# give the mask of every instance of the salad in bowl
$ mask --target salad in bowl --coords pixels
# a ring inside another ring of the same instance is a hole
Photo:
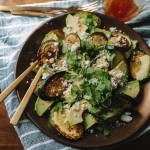
[[[46,112],[50,113],[48,119],[51,127],[67,139],[76,140],[82,138],[86,134],[90,134],[94,132],[100,132],[106,136],[111,134],[111,128],[113,128],[118,121],[124,124],[130,122],[134,119],[131,112],[138,103],[138,97],[140,90],[141,83],[149,78],[150,74],[150,56],[146,54],[143,50],[138,48],[138,40],[133,40],[127,35],[124,32],[113,27],[106,29],[104,24],[98,16],[89,12],[80,11],[66,16],[66,26],[62,29],[55,29],[46,34],[38,51],[38,64],[34,69],[34,73],[42,66],[42,76],[35,89],[34,93],[38,96],[35,105],[35,109],[39,117],[40,117]]]

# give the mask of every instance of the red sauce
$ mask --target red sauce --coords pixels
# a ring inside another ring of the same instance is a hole
[[[117,18],[122,21],[124,22],[129,20],[131,19],[139,13],[140,9],[140,7],[139,7],[135,4],[134,0],[103,0],[104,14],[110,16]],[[141,4],[142,6],[142,3]]]

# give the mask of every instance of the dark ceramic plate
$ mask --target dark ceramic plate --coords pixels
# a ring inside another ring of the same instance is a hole
[[[36,96],[32,95],[31,99],[26,109],[27,114],[31,121],[39,127],[45,134],[59,142],[68,145],[75,147],[82,148],[104,148],[116,145],[117,143],[121,143],[132,137],[136,133],[140,130],[149,118],[150,114],[150,82],[145,82],[147,83],[142,83],[142,85],[139,98],[140,99],[140,103],[136,109],[137,110],[135,114],[134,119],[132,122],[126,125],[111,129],[111,135],[108,137],[104,136],[100,133],[97,133],[86,135],[84,137],[77,141],[72,141],[65,138],[60,135],[56,132],[49,126],[48,119],[48,114],[44,114],[46,115],[42,117],[39,117],[36,113],[34,109],[34,105],[36,100]],[[26,41],[22,48],[16,64],[16,77],[18,77],[30,64],[31,60],[36,60],[37,58],[37,51],[44,36],[51,30],[56,29],[61,29],[64,25],[65,27],[65,19],[66,15],[62,15],[62,16],[57,17],[46,22],[36,29],[29,37]],[[105,24],[106,28],[107,29],[111,27],[117,27],[117,29],[124,31],[131,39],[138,40],[139,42],[139,48],[143,49],[146,53],[150,55],[150,52],[148,47],[146,44],[138,34],[126,25],[119,21],[113,18],[109,17],[96,13],[102,20]],[[17,88],[17,92],[20,102],[23,97],[25,93],[29,86],[30,85],[25,82],[29,81],[30,83],[31,79],[33,79],[35,75],[31,72],[21,83]]]

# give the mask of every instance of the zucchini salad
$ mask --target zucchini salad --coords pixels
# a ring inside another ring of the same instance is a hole
[[[50,114],[48,118],[50,126],[60,134],[68,139],[77,140],[88,134],[92,134],[94,132],[100,132],[106,136],[111,135],[111,128],[115,126],[115,125],[128,123],[134,120],[132,113],[139,94],[141,81],[148,79],[150,75],[150,56],[146,55],[143,50],[139,49],[137,45],[138,41],[130,39],[130,37],[120,30],[117,30],[114,26],[106,30],[100,18],[93,13],[80,11],[66,16],[66,26],[62,29],[55,29],[46,34],[38,51],[38,64],[34,69],[35,73],[42,66],[42,76],[35,89],[34,93],[38,96],[35,105],[35,110],[38,116],[42,117],[46,112]]]

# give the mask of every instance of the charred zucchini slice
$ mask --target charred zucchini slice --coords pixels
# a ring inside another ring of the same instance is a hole
[[[114,46],[118,48],[128,49],[131,45],[131,41],[129,37],[126,35],[119,33],[118,34],[114,34],[108,41],[108,45]]]
[[[59,43],[54,40],[49,40],[45,42],[40,46],[38,53],[38,57],[39,63],[40,65],[45,64],[49,65],[50,66],[56,61],[59,55]]]
[[[99,57],[93,62],[92,67],[93,65],[94,69],[101,69],[105,71],[108,71],[109,69],[110,64],[109,63],[106,57]]]
[[[60,112],[55,111],[53,108],[51,111],[51,121],[57,131],[62,135],[68,139],[75,140],[79,140],[77,139],[81,138],[83,131],[83,126],[81,124],[75,125],[71,125],[69,122],[67,118],[68,114],[69,109],[68,111],[68,109],[64,109]]]
[[[39,96],[41,99],[49,101],[50,100],[54,99],[59,98],[61,94],[65,91],[67,87],[66,86],[65,87],[63,83],[65,80],[65,76],[66,72],[64,71],[60,72],[59,72],[48,77],[41,87],[39,88],[38,92]]]
[[[146,55],[144,52],[144,51],[136,49],[132,52],[130,60],[130,72],[133,79],[137,79],[137,80],[141,81],[149,77],[150,69],[150,56]]]
[[[107,42],[107,39],[104,33],[96,32],[95,32],[91,34],[88,38],[89,43],[92,45],[93,45],[98,49],[100,49],[104,47]]]
[[[79,49],[80,47],[80,39],[78,35],[71,33],[73,34],[70,34],[65,38],[64,43],[68,50],[73,51],[75,51]]]

